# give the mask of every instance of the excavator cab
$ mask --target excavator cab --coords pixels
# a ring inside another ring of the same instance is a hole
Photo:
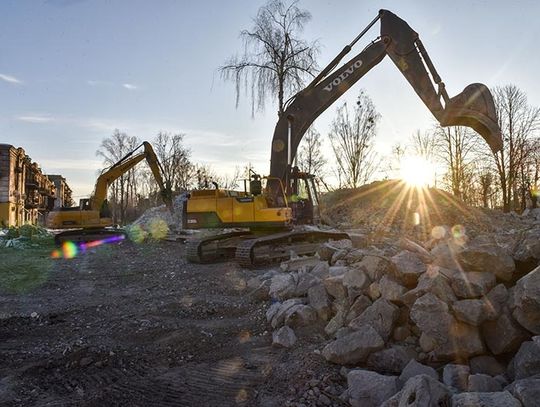
[[[293,222],[295,224],[318,224],[320,219],[318,196],[314,175],[304,172],[299,171],[298,167],[293,167],[290,178],[289,204],[292,210]]]

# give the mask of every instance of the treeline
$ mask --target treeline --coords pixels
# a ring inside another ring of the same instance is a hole
[[[519,212],[528,207],[537,207],[540,183],[540,139],[539,134],[540,108],[529,105],[525,92],[513,85],[507,85],[492,89],[505,148],[494,155],[482,138],[468,127],[442,127],[437,125],[425,132],[418,131],[409,137],[407,142],[394,145],[390,156],[382,156],[374,146],[378,136],[376,127],[381,118],[368,95],[361,91],[356,106],[351,110],[346,103],[338,107],[328,137],[333,156],[330,161],[323,153],[323,137],[313,128],[300,146],[299,163],[304,169],[317,168],[320,176],[336,180],[334,188],[355,188],[377,178],[398,178],[400,167],[404,159],[413,155],[432,163],[437,172],[432,186],[446,190],[470,205],[491,208],[500,208],[507,212],[514,210]]]
[[[215,181],[221,188],[236,188],[241,177],[241,172],[239,168],[235,168],[233,175],[218,175],[211,166],[193,162],[190,149],[184,144],[185,134],[176,134],[160,131],[150,142],[161,164],[163,170],[162,175],[164,181],[172,187],[173,194],[177,195],[195,188],[202,188]],[[145,163],[141,163],[118,178],[109,188],[108,199],[114,221],[120,224],[124,224],[135,219],[143,213],[146,209],[163,204],[158,186],[150,169]],[[104,139],[95,154],[102,158],[105,169],[112,166],[143,143],[139,138],[127,134],[116,129],[112,135]]]

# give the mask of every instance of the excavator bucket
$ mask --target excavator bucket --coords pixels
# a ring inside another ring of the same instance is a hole
[[[450,126],[455,125],[471,127],[483,137],[494,153],[502,149],[503,143],[494,103],[491,93],[485,85],[479,83],[475,83],[468,86],[459,94],[449,100],[445,107],[441,122],[442,126]]]

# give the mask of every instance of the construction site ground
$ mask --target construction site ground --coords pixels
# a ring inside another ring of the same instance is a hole
[[[186,264],[183,244],[169,241],[140,244],[125,241],[120,244],[97,247],[72,259],[49,259],[48,248],[31,250],[0,249],[3,259],[13,259],[2,266],[0,297],[0,406],[101,406],[105,405],[156,406],[248,406],[253,405],[282,406],[315,379],[341,385],[337,369],[324,361],[317,351],[322,338],[307,334],[300,337],[301,345],[291,350],[271,347],[272,337],[265,319],[266,302],[258,302],[250,296],[245,282],[252,276],[265,273],[268,269],[250,270],[242,269],[232,262],[207,265]],[[17,267],[25,268],[16,272],[16,279],[12,275]]]

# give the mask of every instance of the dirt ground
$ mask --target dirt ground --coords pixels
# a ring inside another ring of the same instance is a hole
[[[12,290],[0,287],[0,406],[103,406],[114,405],[149,406],[282,406],[293,400],[298,401],[313,381],[331,384],[334,391],[344,385],[336,367],[328,365],[318,353],[324,343],[318,335],[305,334],[299,338],[300,344],[290,351],[271,347],[272,337],[264,317],[269,302],[258,302],[249,296],[246,280],[269,269],[245,270],[233,263],[198,265],[185,263],[183,243],[165,242],[137,245],[127,241],[120,244],[95,248],[72,259],[51,260],[43,258],[38,282]],[[328,393],[335,405],[341,405],[338,398]]]

